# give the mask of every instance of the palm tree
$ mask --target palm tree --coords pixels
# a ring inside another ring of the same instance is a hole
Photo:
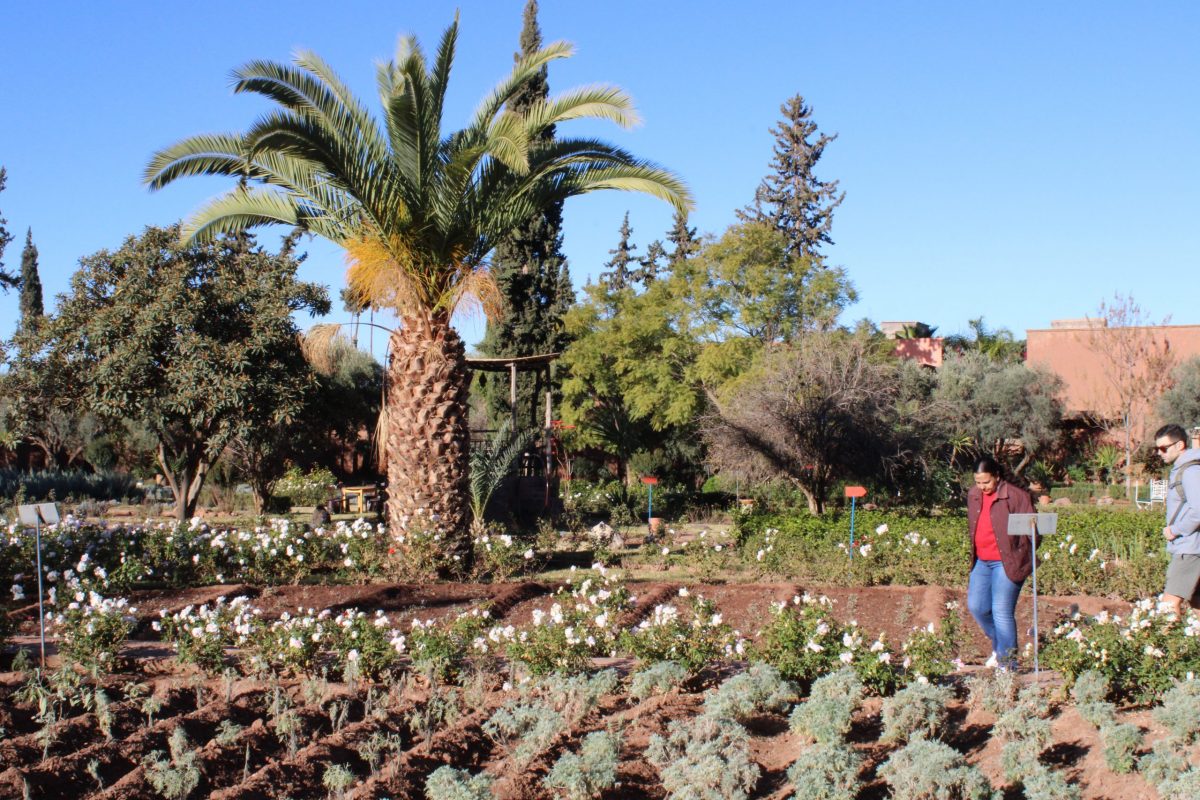
[[[572,90],[517,115],[507,105],[516,92],[551,61],[570,56],[573,48],[559,41],[517,61],[512,71],[481,103],[467,127],[449,134],[442,133],[443,106],[459,31],[457,17],[443,35],[431,65],[414,37],[402,39],[395,60],[376,69],[383,119],[375,118],[325,62],[313,53],[299,52],[292,65],[255,60],[235,72],[235,91],[263,95],[279,106],[243,133],[192,136],[153,155],[144,177],[153,190],[187,175],[222,175],[238,178],[238,186],[197,210],[186,225],[185,236],[196,241],[275,222],[295,226],[340,244],[347,252],[349,289],[365,304],[395,310],[402,324],[391,336],[385,411],[389,525],[399,533],[419,514],[431,515],[448,540],[451,571],[465,570],[470,557],[468,467],[467,377],[463,344],[451,324],[452,314],[465,305],[491,313],[498,297],[485,260],[497,241],[544,205],[599,189],[639,191],[664,199],[683,212],[691,203],[688,188],[672,173],[600,140],[538,136],[562,123],[577,118],[606,119],[626,128],[638,121],[630,99],[619,87],[595,86]]]

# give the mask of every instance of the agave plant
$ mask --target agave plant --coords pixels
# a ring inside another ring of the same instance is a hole
[[[509,105],[520,89],[554,60],[571,56],[572,46],[559,41],[518,60],[510,74],[483,100],[465,129],[443,133],[443,108],[457,41],[458,18],[444,33],[431,64],[414,37],[402,38],[395,60],[377,67],[382,116],[376,119],[323,60],[308,51],[297,54],[292,65],[255,60],[235,72],[234,90],[264,96],[279,106],[243,133],[192,136],[153,155],[144,177],[153,190],[188,175],[225,175],[239,180],[235,188],[198,209],[186,224],[185,235],[195,240],[278,222],[333,240],[347,251],[349,292],[364,305],[395,310],[402,324],[391,336],[386,395],[387,429],[384,444],[389,485],[388,517],[394,528],[420,510],[436,515],[463,570],[470,560],[468,462],[467,376],[463,346],[450,317],[465,304],[490,314],[499,296],[485,260],[497,242],[538,210],[568,197],[602,189],[639,191],[664,199],[683,212],[690,206],[689,190],[678,177],[615,146],[591,138],[553,138],[548,134],[561,124],[577,118],[606,119],[626,128],[638,121],[630,98],[616,86],[593,86],[569,91],[517,113]]]

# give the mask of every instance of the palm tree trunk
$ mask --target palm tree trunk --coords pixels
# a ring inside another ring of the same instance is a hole
[[[391,335],[392,356],[388,369],[386,447],[385,455],[388,480],[388,526],[393,532],[405,532],[420,515],[431,520],[446,541],[446,563],[437,565],[443,575],[461,575],[471,567],[469,468],[468,377],[463,343],[447,319],[406,317],[400,329]]]

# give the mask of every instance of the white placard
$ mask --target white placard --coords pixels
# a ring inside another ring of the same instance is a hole
[[[1036,522],[1036,531],[1039,536],[1056,534],[1058,513],[1021,513],[1019,514],[1009,514],[1007,535],[1014,536],[1020,535],[1027,536],[1033,535],[1032,523]]]

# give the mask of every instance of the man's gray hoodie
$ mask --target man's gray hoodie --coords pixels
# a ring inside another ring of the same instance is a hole
[[[1167,543],[1167,551],[1172,554],[1200,555],[1200,462],[1200,449],[1193,448],[1184,451],[1174,462],[1169,477],[1169,487],[1166,502],[1166,519],[1177,538]],[[1174,487],[1180,480],[1185,498],[1180,498],[1178,490]]]

